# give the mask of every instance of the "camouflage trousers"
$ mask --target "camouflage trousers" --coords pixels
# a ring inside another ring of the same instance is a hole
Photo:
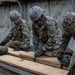
[[[19,47],[21,50],[26,51],[33,51],[33,49],[30,45],[28,48],[24,48],[24,46],[22,47],[20,47],[21,43],[20,41],[12,41],[12,40],[5,45],[12,48],[14,48]]]
[[[9,41],[6,45],[6,46],[14,48],[17,47],[19,47],[21,43],[20,41],[11,41],[13,40]]]

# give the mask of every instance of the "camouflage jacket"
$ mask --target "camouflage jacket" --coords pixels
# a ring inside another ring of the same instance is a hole
[[[20,43],[20,47],[24,48],[24,49],[28,47],[29,47],[30,39],[29,29],[29,25],[28,24],[25,20],[21,19],[19,23],[16,25],[14,25],[14,26],[11,30],[8,35],[4,40],[5,43],[9,42],[10,40],[15,41],[19,43]]]
[[[75,52],[74,52],[71,58],[70,65],[69,64],[69,69],[71,69],[75,64]]]
[[[65,50],[66,49],[68,44],[71,37],[73,36],[74,40],[75,38],[75,15],[66,15],[63,20],[62,24],[63,30],[62,38],[62,42],[60,46],[61,49]],[[75,13],[74,12],[74,14],[75,14]]]
[[[58,28],[57,23],[53,18],[46,16],[46,19],[41,27],[40,27],[36,24],[33,23],[32,25],[33,37],[33,42],[35,50],[40,49],[38,48],[45,50],[49,50],[54,49],[55,43],[56,45],[56,40],[57,40],[59,39],[56,39],[60,37],[60,33]],[[37,46],[38,46],[38,47],[37,48]]]

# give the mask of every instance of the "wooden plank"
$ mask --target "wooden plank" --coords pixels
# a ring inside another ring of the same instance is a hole
[[[36,62],[43,62],[44,64],[47,63],[45,64],[50,65],[50,63],[53,64],[59,65],[59,60],[58,62],[57,58],[53,57],[41,56],[42,57],[37,57],[36,60]],[[20,50],[19,54],[21,58],[29,59],[33,60],[34,52],[27,52],[29,53],[21,51]]]
[[[27,71],[37,74],[42,75],[59,75],[57,74],[62,75],[66,75],[67,73],[67,71],[65,70],[60,69],[49,66],[41,64],[34,62],[26,60],[23,60],[20,58],[8,55],[2,55],[4,56],[0,56],[0,62],[2,62],[8,64],[8,65],[16,67],[21,69]]]
[[[36,62],[41,63],[46,65],[55,67],[60,68],[60,63],[57,59],[56,57],[52,57],[42,56],[41,57],[37,57],[36,60]],[[20,57],[24,59],[31,60],[33,61],[34,52],[30,52],[26,53],[27,52],[20,51],[19,54]],[[67,70],[69,68],[63,67],[63,69]]]
[[[13,49],[12,48],[8,48],[8,54],[14,56],[18,57],[22,57],[22,58],[24,57],[20,56],[20,53],[25,53],[25,54],[27,57],[27,59],[32,59],[34,54],[35,53],[31,51],[29,52],[25,52],[21,50],[19,51],[13,51]]]
[[[56,57],[51,57],[44,56],[36,58],[36,62],[41,63],[46,65],[55,67],[60,68],[60,64]],[[33,61],[34,52],[30,52],[32,51],[28,52],[20,51],[15,51],[14,53],[13,49],[9,48],[8,54],[19,57],[25,59]],[[67,70],[68,69],[64,67],[63,69]]]
[[[30,52],[32,51],[28,52],[20,51],[19,54],[20,57],[24,59],[31,60],[33,61],[34,52]]]
[[[18,57],[19,57],[19,51],[13,51],[13,49],[12,48],[8,48],[8,54]]]

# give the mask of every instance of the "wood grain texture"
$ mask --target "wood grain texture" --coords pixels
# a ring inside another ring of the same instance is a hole
[[[62,75],[66,75],[67,73],[67,71],[65,70],[60,69],[49,66],[41,64],[34,62],[26,60],[23,60],[20,58],[9,55],[2,55],[4,56],[0,56],[0,62],[2,62],[8,64],[8,65],[16,67],[21,69],[24,70],[37,74],[42,75],[59,75],[57,74]]]
[[[37,58],[36,57],[36,62],[50,66],[51,66],[55,67],[60,68],[60,63],[57,59],[56,57],[52,57],[42,56]],[[9,48],[8,54],[19,57],[25,59],[32,61],[33,61],[34,52],[29,51],[31,52],[19,51],[13,51],[13,49]],[[63,69],[67,70],[68,69],[64,67]]]

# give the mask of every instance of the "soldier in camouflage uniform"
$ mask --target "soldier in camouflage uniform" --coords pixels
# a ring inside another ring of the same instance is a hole
[[[73,51],[67,51],[66,49],[70,39],[72,36],[75,40],[75,12],[71,12],[67,13],[67,14],[64,18],[62,23],[63,29],[62,39],[62,43],[61,44],[58,52],[57,53],[57,57],[60,62],[65,66],[68,67],[70,62],[70,59],[73,53]]]
[[[27,22],[21,18],[21,16],[20,13],[18,11],[14,10],[9,13],[9,17],[10,17],[10,19],[14,24],[13,28],[11,29],[10,33],[8,35],[2,42],[1,45],[5,45],[7,42],[9,47],[13,47],[14,48],[14,50],[20,50],[21,49],[25,50],[29,48],[29,45],[30,45],[30,35],[29,35],[29,26]],[[10,42],[9,41],[10,41]],[[9,42],[9,43],[8,42]]]
[[[69,71],[67,75],[75,75],[75,51],[72,56],[71,61],[69,67]]]
[[[33,23],[32,24],[33,39],[34,48],[35,52],[35,55],[33,56],[37,57],[40,56],[45,53],[46,54],[49,56],[52,56],[52,53],[55,49],[56,41],[56,39],[58,43],[59,39],[56,38],[60,38],[61,34],[59,30],[60,30],[57,25],[57,22],[52,18],[48,16],[45,16],[44,14],[44,10],[38,6],[33,6],[29,11],[29,15]]]

